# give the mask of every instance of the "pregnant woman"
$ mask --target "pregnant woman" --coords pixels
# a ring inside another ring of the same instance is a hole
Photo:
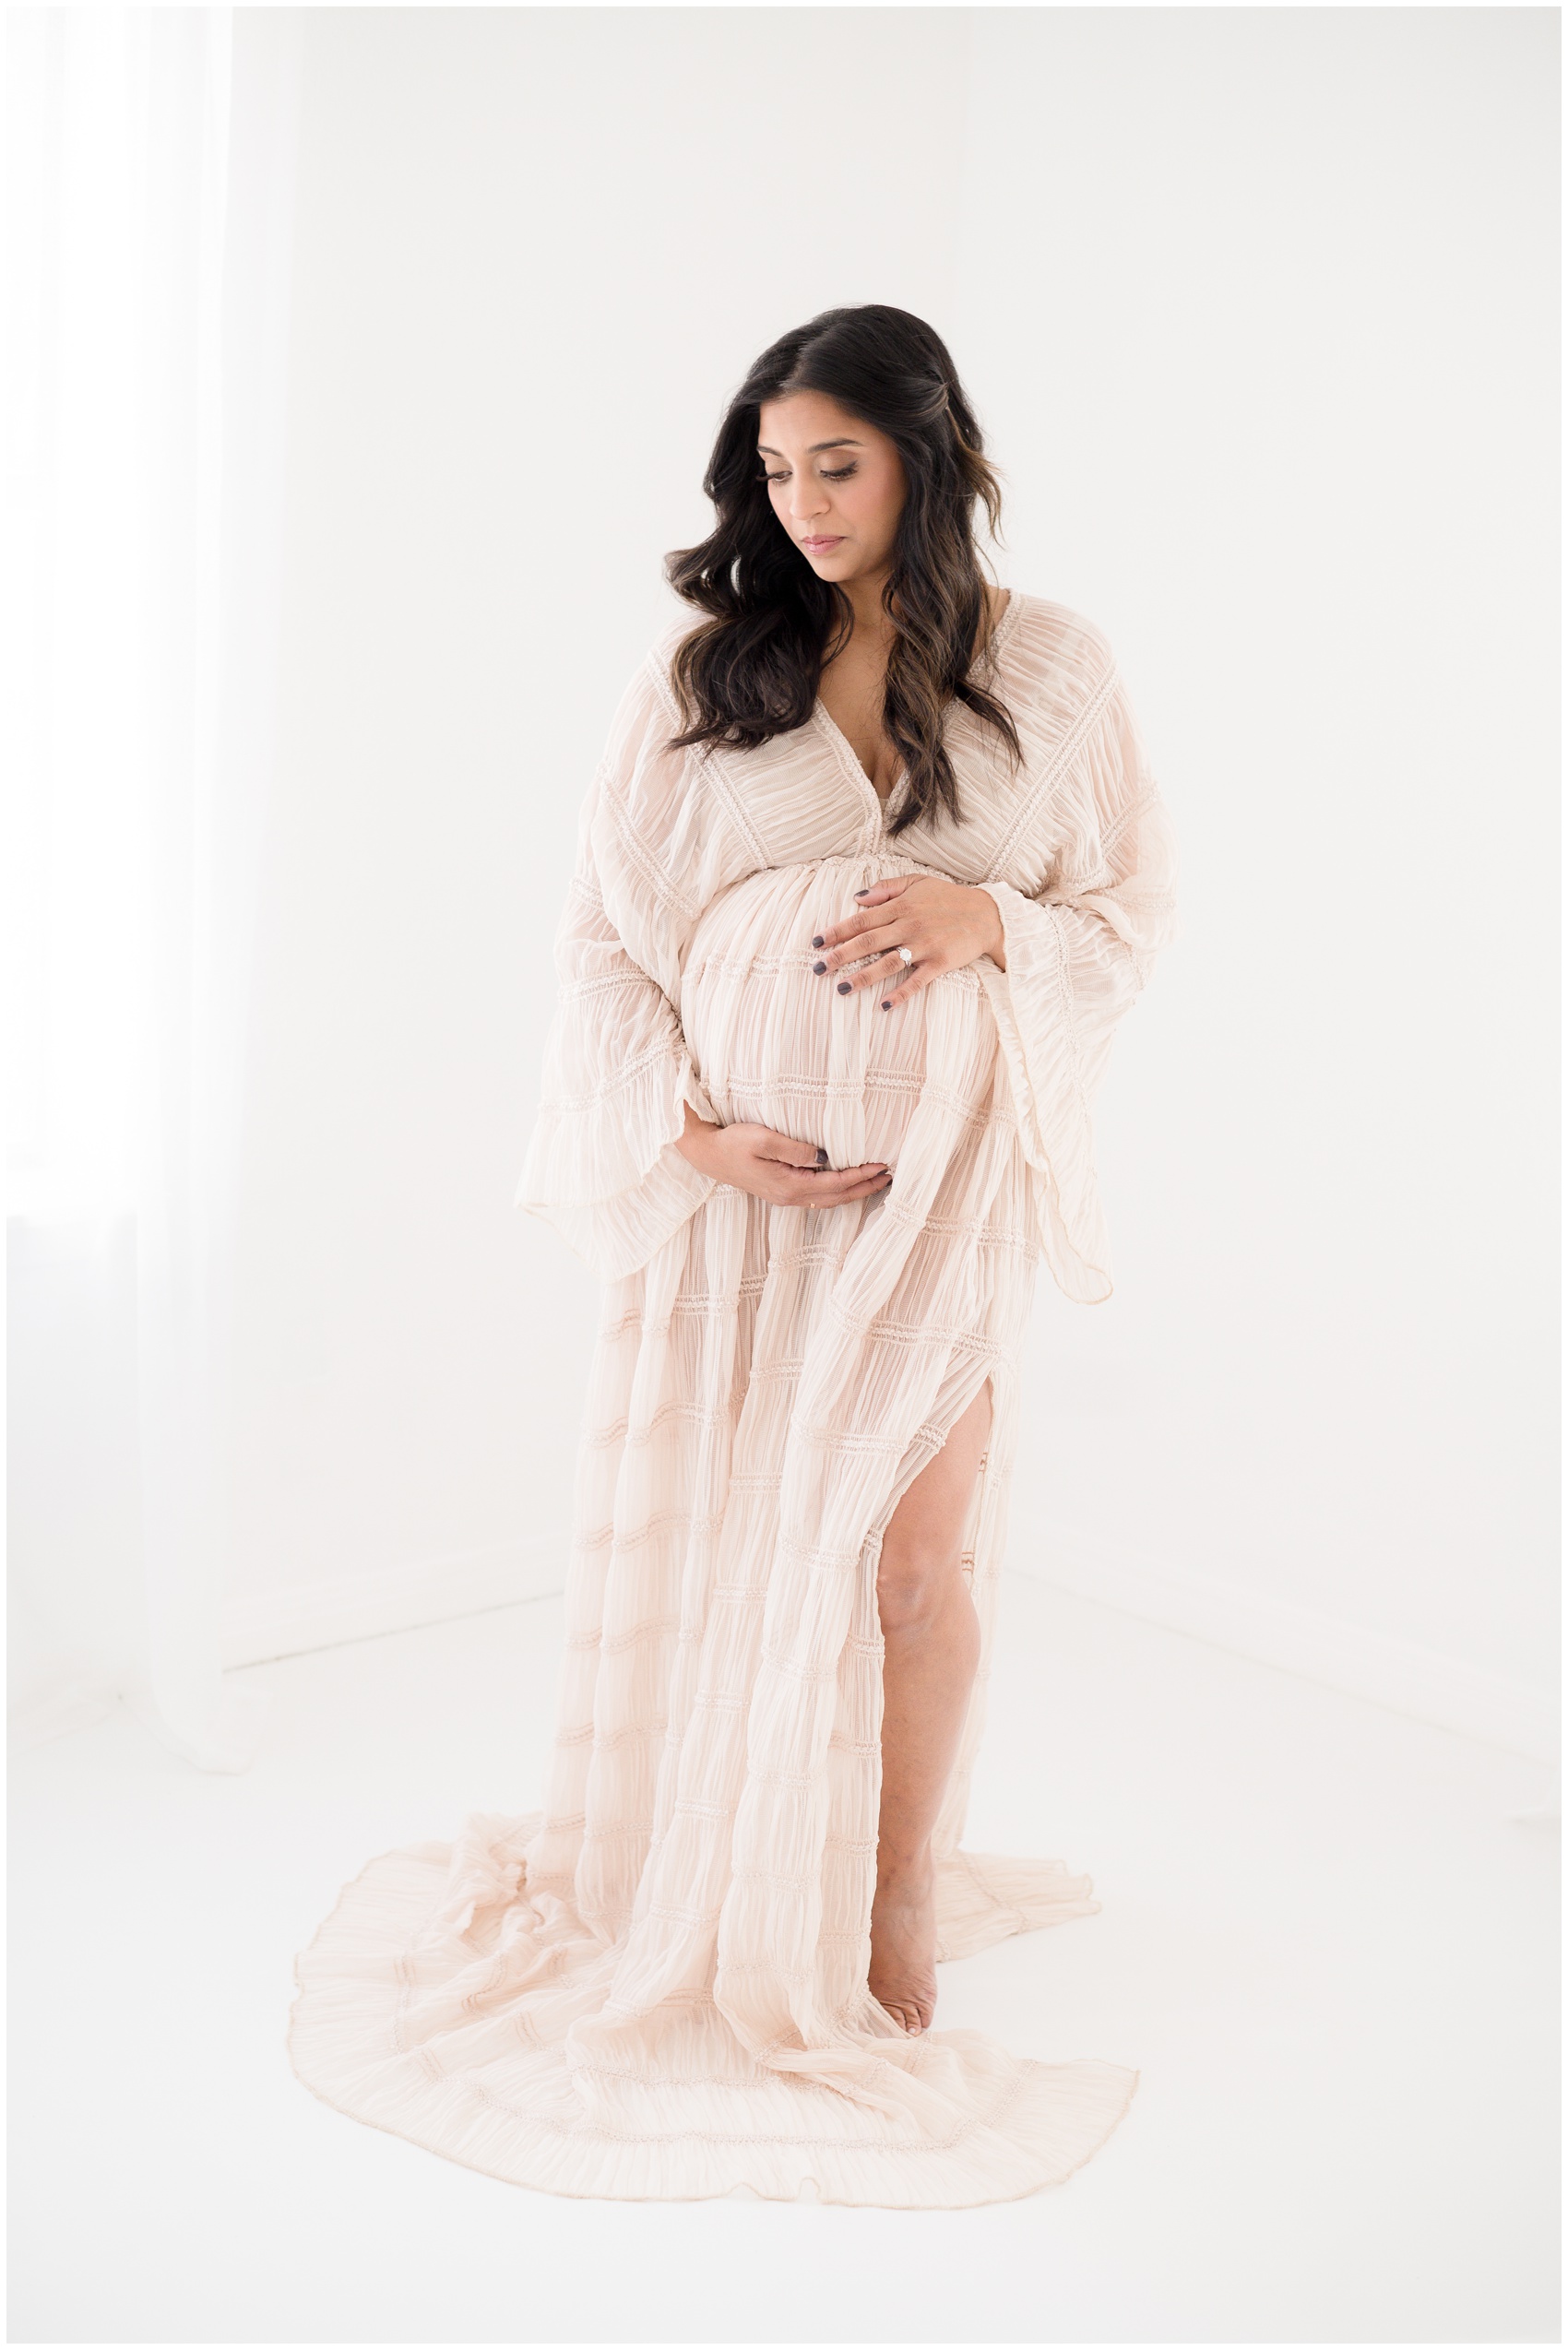
[[[1170,827],[1111,653],[1099,631],[1059,604],[986,585],[972,532],[976,503],[999,511],[980,432],[940,338],[909,313],[876,305],[827,312],[764,352],[728,409],[709,467],[713,535],[668,566],[689,607],[627,686],[586,804],[557,955],[562,992],[519,1201],[552,1223],[606,1285],[578,1473],[558,1738],[543,1815],[470,1819],[457,1844],[386,1855],[350,1887],[301,1964],[291,2047],[300,2076],[331,2104],[483,2171],[570,2195],[688,2198],[732,2191],[891,2205],[959,2206],[1028,2194],[1087,2160],[1125,2110],[1135,2076],[1110,2063],[1021,2061],[981,2033],[932,2031],[937,1963],[1097,1906],[1063,1865],[961,1851],[1016,1442],[1019,1353],[1039,1260],[1075,1300],[1110,1296],[1088,1109],[1112,1033],[1172,930]]]

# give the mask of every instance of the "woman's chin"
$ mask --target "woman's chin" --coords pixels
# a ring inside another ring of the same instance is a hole
[[[856,552],[836,550],[829,553],[819,556],[807,553],[806,558],[818,577],[832,584],[847,586],[861,576],[869,568]]]

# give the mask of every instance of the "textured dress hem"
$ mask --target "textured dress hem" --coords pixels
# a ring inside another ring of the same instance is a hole
[[[541,2119],[484,2095],[466,2073],[445,2074],[420,2046],[405,2047],[398,2024],[409,1997],[407,1952],[425,1935],[448,1887],[451,1851],[439,1844],[381,1854],[352,1881],[294,1966],[298,1994],[287,2040],[294,2075],[326,2106],[490,2178],[568,2198],[695,2202],[747,2192],[760,2199],[904,2208],[965,2208],[1023,2198],[1063,2181],[1092,2158],[1123,2119],[1138,2084],[1137,2071],[1096,2059],[1055,2064],[1016,2059],[988,2109],[958,2129],[945,2147],[915,2138],[904,2148],[865,2130],[831,2138],[742,2136],[689,2126],[650,2142]],[[1099,1905],[1063,1869],[1059,1896],[1017,1885],[1011,1931],[1093,1913]],[[519,1841],[538,1828],[538,1815],[509,1824]],[[1038,1872],[1043,1864],[997,1862],[996,1869]],[[968,2035],[931,2034],[932,2045]],[[985,1856],[964,1856],[983,1869]]]

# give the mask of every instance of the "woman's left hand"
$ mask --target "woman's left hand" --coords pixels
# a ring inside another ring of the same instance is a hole
[[[988,891],[928,875],[892,876],[856,894],[856,911],[812,941],[821,953],[814,969],[833,979],[840,993],[873,987],[889,1010],[937,977],[989,955],[999,968],[1005,968],[1003,923],[997,903]],[[909,948],[914,959],[907,965],[897,951]]]

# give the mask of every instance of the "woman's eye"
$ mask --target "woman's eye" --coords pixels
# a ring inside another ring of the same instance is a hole
[[[843,468],[835,469],[822,469],[820,478],[837,482],[849,478],[858,470],[857,465],[852,462]],[[763,479],[768,485],[777,485],[788,481],[790,477],[788,470],[773,471],[765,471]]]

